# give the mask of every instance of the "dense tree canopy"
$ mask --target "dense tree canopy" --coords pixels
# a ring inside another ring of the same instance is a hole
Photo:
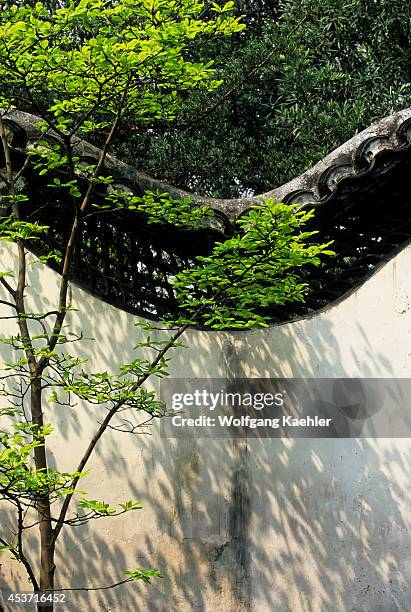
[[[411,104],[411,29],[408,4],[398,0],[351,0],[339,3],[334,0],[236,0],[236,14],[242,14],[247,28],[233,37],[216,40],[194,47],[190,52],[192,61],[213,62],[223,86],[211,93],[200,88],[180,93],[183,100],[175,122],[156,120],[138,129],[124,122],[122,128],[122,144],[117,147],[118,155],[147,173],[188,190],[219,197],[234,197],[245,194],[263,192],[290,180],[375,120]],[[49,12],[67,4],[69,0],[47,0],[45,4]],[[206,1],[206,18],[213,15],[211,1]],[[23,5],[36,5],[34,0],[24,0]],[[1,7],[19,3],[6,0]]]
[[[224,85],[212,94],[196,91],[187,95],[175,125],[154,123],[151,129],[131,132],[124,126],[123,144],[117,152],[145,172],[187,189],[220,197],[262,192],[290,180],[375,120],[411,104],[411,30],[408,4],[398,0],[352,0],[345,2],[330,0],[296,0],[272,2],[261,0],[236,0],[237,12],[243,14],[248,29],[231,38],[213,42],[196,51],[203,61],[213,59]]]

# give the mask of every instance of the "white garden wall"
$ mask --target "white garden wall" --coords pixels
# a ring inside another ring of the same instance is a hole
[[[69,595],[69,610],[226,611],[253,610],[260,612],[406,611],[411,608],[410,479],[411,440],[405,439],[356,439],[174,440],[160,438],[157,423],[148,435],[133,436],[109,431],[90,464],[93,468],[82,484],[91,497],[114,503],[131,498],[145,501],[143,510],[118,518],[102,520],[67,532],[58,549],[57,587],[97,586],[119,581],[123,569],[157,566],[165,577],[147,586],[139,584],[82,595]],[[254,332],[224,333],[190,331],[184,340],[190,348],[176,351],[170,367],[172,376],[227,377],[411,377],[411,247],[407,247],[346,300],[310,318]],[[131,358],[138,333],[133,316],[115,309],[73,286],[71,303],[79,310],[71,315],[74,329],[97,339],[72,347],[90,358],[90,366],[99,371],[112,369]],[[60,469],[75,469],[77,461],[102,414],[85,407],[77,409],[60,408],[54,420],[59,433],[54,438],[52,455]],[[35,310],[52,309],[57,275],[37,265],[32,268],[29,292]],[[19,589],[28,588],[22,569],[4,553],[1,558],[0,586]],[[1,247],[2,270],[12,257],[10,248]],[[13,331],[11,321],[0,321],[3,336]]]

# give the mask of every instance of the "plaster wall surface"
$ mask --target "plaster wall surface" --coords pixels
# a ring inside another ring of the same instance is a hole
[[[122,579],[121,571],[138,567],[158,567],[165,577],[148,585],[138,584],[85,594],[69,594],[67,610],[225,611],[253,610],[259,612],[405,611],[411,609],[410,479],[411,440],[407,439],[255,439],[247,440],[161,439],[158,424],[151,426],[151,435],[131,435],[110,431],[99,444],[82,485],[90,497],[115,504],[128,499],[143,500],[144,509],[119,518],[103,519],[66,532],[57,548],[57,588],[107,585]],[[189,331],[184,339],[189,348],[176,350],[169,366],[172,377],[411,377],[411,247],[407,247],[346,300],[310,318],[254,332],[221,333]],[[112,371],[133,357],[133,346],[141,335],[134,317],[99,301],[74,285],[71,304],[79,310],[70,314],[72,329],[96,340],[73,345],[72,350],[89,358],[89,369]],[[74,470],[103,412],[80,405],[77,409],[59,408],[51,415],[56,429],[50,455],[60,469]],[[31,269],[28,293],[34,310],[53,308],[58,275],[35,264]],[[0,586],[18,589],[29,588],[21,568],[3,553],[1,559]],[[13,250],[1,246],[2,270],[14,265]],[[0,321],[2,336],[12,333],[11,321]],[[35,561],[35,536],[29,535],[27,545]],[[4,509],[1,525],[11,520]]]

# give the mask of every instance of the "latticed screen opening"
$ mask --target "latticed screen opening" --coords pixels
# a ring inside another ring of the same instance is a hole
[[[349,291],[358,286],[411,239],[411,154],[407,150],[400,154],[391,154],[382,159],[371,175],[358,179],[352,178],[342,182],[333,200],[317,207],[315,216],[311,224],[319,233],[315,240],[327,241],[334,240],[332,247],[337,256],[328,259],[321,267],[304,270],[302,276],[308,287],[304,304],[292,304],[273,310],[273,318],[280,321],[285,320],[315,312],[340,298]]]
[[[360,284],[379,266],[411,239],[411,159],[409,146],[394,150],[388,150],[378,157],[370,170],[341,180],[330,200],[315,204],[316,213],[309,229],[319,230],[315,241],[326,242],[333,239],[334,258],[328,258],[322,266],[306,268],[297,272],[307,284],[306,303],[293,303],[270,309],[269,313],[274,323],[313,313],[335,301]],[[214,242],[223,237],[216,230],[186,231],[169,226],[148,225],[143,216],[126,210],[93,214],[86,217],[74,259],[73,281],[107,302],[132,313],[155,319],[175,313],[178,307],[170,280],[178,271],[193,264],[197,256],[210,252]],[[54,251],[58,255],[67,239],[73,215],[73,201],[62,200],[61,191],[50,188],[51,176],[41,177],[28,167],[24,175],[22,188],[29,197],[29,203],[23,206],[24,216],[50,227],[45,237],[32,243],[32,251],[42,256]],[[13,153],[17,167],[24,162],[24,139],[20,131],[14,135]],[[50,265],[59,271],[60,265],[58,259],[50,261]],[[104,195],[96,193],[95,202]]]

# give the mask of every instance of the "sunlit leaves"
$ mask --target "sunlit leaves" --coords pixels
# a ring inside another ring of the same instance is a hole
[[[178,199],[173,197],[168,193],[157,193],[147,190],[143,196],[136,196],[125,193],[115,192],[106,198],[106,202],[110,203],[113,208],[125,208],[131,211],[139,212],[143,214],[148,224],[166,224],[187,229],[198,229],[205,226],[210,218],[215,214],[209,207],[194,205],[192,199],[188,197]],[[94,205],[98,209],[100,205]]]
[[[197,257],[198,265],[185,270],[176,276],[174,283],[184,313],[190,313],[192,324],[202,324],[217,329],[230,327],[235,328],[249,328],[267,325],[270,319],[269,308],[275,305],[281,305],[291,301],[303,301],[307,284],[300,281],[299,268],[308,265],[320,265],[322,256],[332,255],[329,244],[317,244],[311,240],[317,231],[303,231],[303,226],[313,217],[313,211],[298,211],[293,207],[267,200],[254,206],[238,220],[239,231],[230,239],[217,243],[210,255]]]
[[[34,502],[44,495],[49,495],[53,499],[63,496],[67,493],[67,487],[74,477],[80,477],[84,475],[77,472],[71,473],[57,471],[51,468],[44,470],[35,468],[32,463],[32,454],[35,448],[44,445],[44,439],[52,433],[52,428],[49,424],[41,427],[22,421],[12,423],[11,428],[7,430],[0,429],[0,494],[11,499],[13,495],[30,502]]]
[[[119,104],[133,114],[134,119],[143,123],[153,118],[173,119],[179,101],[179,92],[198,86],[211,90],[221,83],[214,78],[212,62],[193,61],[188,58],[187,49],[206,37],[231,34],[244,28],[238,18],[231,16],[232,3],[226,4],[212,19],[204,20],[202,16],[203,3],[189,0],[178,2],[158,1],[154,3],[120,0],[109,5],[102,0],[88,0],[74,3],[50,13],[39,2],[35,7],[17,6],[3,12],[0,21],[0,80],[3,97],[9,92],[9,103],[14,104],[23,93],[43,109],[51,91],[54,99],[48,109],[58,130],[62,132],[78,126],[79,119],[86,133],[102,127],[105,123],[89,116],[117,112]]]
[[[135,502],[131,500],[128,500],[124,503],[120,503],[119,506],[120,510],[118,510],[109,504],[108,503],[95,500],[89,500],[85,498],[81,498],[78,504],[80,508],[90,511],[96,516],[112,516],[125,513],[126,512],[142,509],[142,506],[140,502]]]
[[[161,578],[163,577],[157,569],[145,570],[141,568],[136,569],[138,570],[124,572],[126,576],[128,576],[131,581],[142,581],[145,583],[149,583],[153,577],[157,577]]]
[[[14,242],[19,239],[28,240],[36,240],[47,231],[48,227],[35,222],[29,222],[17,220],[12,216],[8,216],[6,217],[0,218],[0,240],[3,240],[7,242]],[[23,195],[23,199],[19,199],[20,202],[25,201],[25,197]]]

